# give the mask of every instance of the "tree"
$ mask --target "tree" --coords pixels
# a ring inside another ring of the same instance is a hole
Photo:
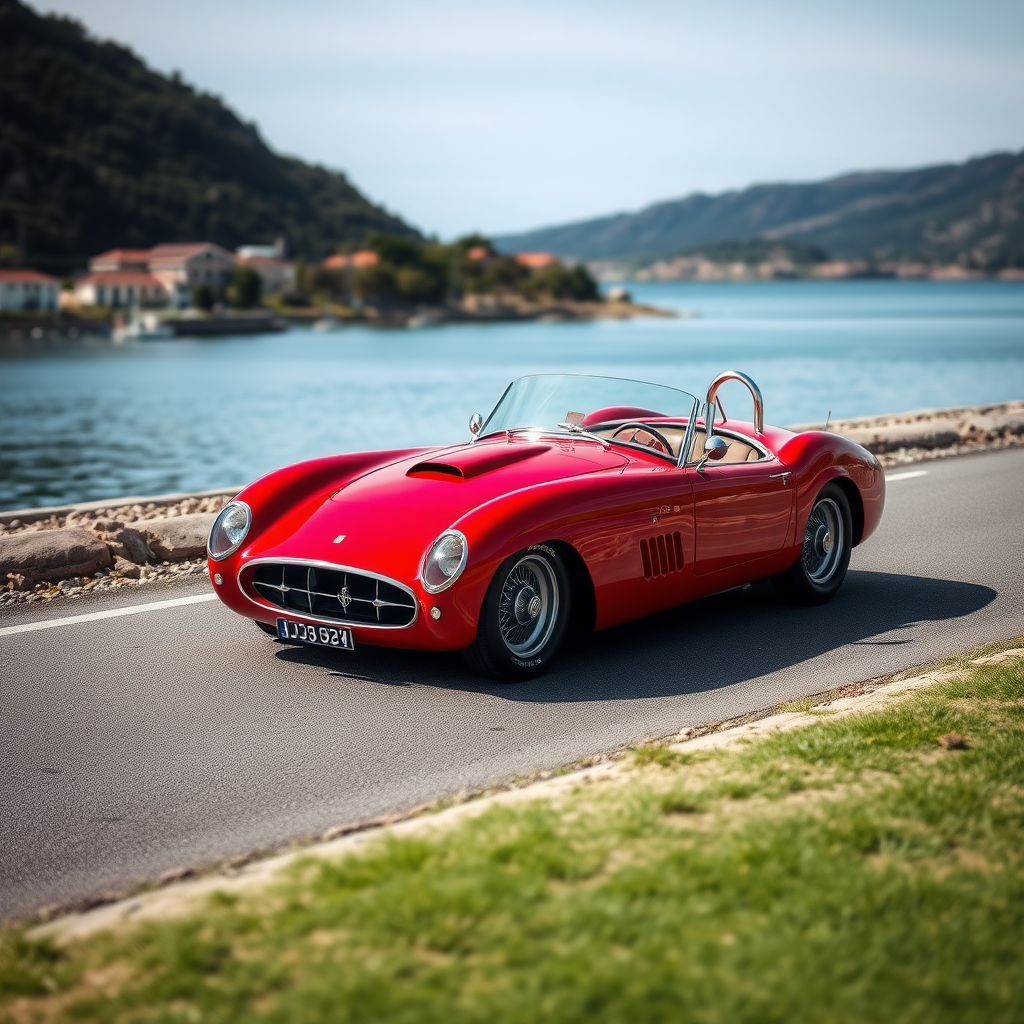
[[[200,284],[192,291],[192,303],[194,307],[207,313],[212,310],[216,300],[216,296],[208,284]]]
[[[595,301],[599,294],[597,284],[582,263],[570,268],[555,264],[535,271],[519,284],[519,292],[525,298],[534,302],[542,296],[557,300],[569,299],[580,301]]]
[[[262,283],[258,273],[252,268],[244,265],[234,268],[227,291],[229,303],[236,309],[248,309],[257,306],[260,301]]]
[[[402,267],[397,271],[396,276],[397,289],[402,298],[415,302],[426,302],[437,301],[442,297],[444,290],[444,284],[434,275],[419,267]]]
[[[353,288],[356,295],[364,301],[381,300],[386,300],[394,297],[397,291],[397,286],[393,269],[383,262],[362,268],[354,275]]]

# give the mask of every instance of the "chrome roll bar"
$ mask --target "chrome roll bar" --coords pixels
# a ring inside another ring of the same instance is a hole
[[[737,380],[744,384],[752,395],[754,411],[754,429],[760,435],[763,431],[764,420],[763,409],[763,398],[760,390],[754,381],[747,375],[739,371],[729,370],[718,375],[712,382],[707,391],[705,424],[706,428],[706,439],[710,440],[712,436],[716,401],[723,418],[727,419],[724,408],[717,394],[720,387],[724,382],[731,380]]]

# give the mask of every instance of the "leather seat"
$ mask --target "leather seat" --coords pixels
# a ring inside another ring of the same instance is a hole
[[[737,440],[731,436],[719,435],[724,437],[729,445],[723,458],[714,463],[718,465],[757,461],[761,458],[761,454],[757,448],[745,442]],[[693,462],[697,461],[702,457],[706,434],[705,430],[697,429],[694,433],[690,451],[689,461]]]

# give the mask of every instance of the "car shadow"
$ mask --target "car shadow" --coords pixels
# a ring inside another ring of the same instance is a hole
[[[780,603],[770,586],[757,586],[722,593],[589,636],[568,646],[543,677],[509,686],[488,681],[472,673],[457,654],[421,653],[363,646],[344,654],[307,647],[281,646],[276,656],[283,661],[319,666],[335,676],[394,686],[427,686],[486,693],[513,701],[547,703],[652,698],[714,690],[795,665],[845,646],[900,646],[913,642],[907,633],[916,622],[954,620],[984,608],[998,595],[992,588],[972,583],[869,571],[850,571],[840,593],[825,606],[794,609]]]

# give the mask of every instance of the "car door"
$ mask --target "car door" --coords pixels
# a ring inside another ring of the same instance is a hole
[[[693,492],[695,529],[694,571],[698,575],[704,575],[775,553],[785,545],[794,509],[794,489],[788,485],[789,475],[777,460],[769,458],[760,461],[723,464],[708,463],[701,469],[688,469]]]
[[[689,596],[686,582],[690,577],[693,548],[693,503],[689,472],[672,464],[652,465],[646,462],[630,466],[616,481],[614,497],[600,515],[576,525],[577,532],[568,536],[591,570],[597,602],[597,628],[627,621],[678,604]]]

